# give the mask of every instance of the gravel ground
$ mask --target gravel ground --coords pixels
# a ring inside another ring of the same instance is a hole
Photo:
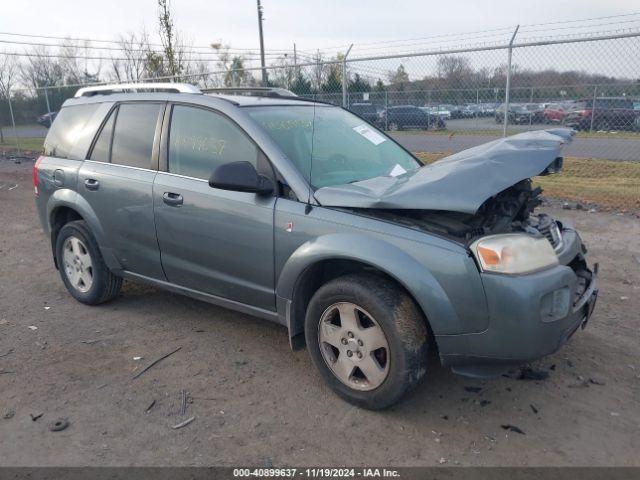
[[[214,306],[147,287],[126,283],[120,299],[97,308],[77,304],[66,292],[52,264],[49,244],[41,231],[34,208],[30,176],[32,162],[0,161],[0,465],[12,465],[293,465],[640,465],[640,316],[640,221],[627,216],[564,210],[551,206],[548,213],[575,222],[591,250],[590,259],[601,263],[601,293],[595,315],[586,331],[579,331],[566,347],[533,366],[550,374],[542,381],[503,378],[487,381],[467,380],[433,364],[421,386],[400,404],[385,412],[366,412],[341,401],[324,386],[305,351],[290,352],[285,328]],[[156,358],[181,346],[180,350],[135,379],[134,374]],[[59,416],[71,422],[64,431],[52,432],[49,427]],[[181,414],[182,389],[188,392],[185,414]],[[196,420],[179,430],[171,428],[193,416]],[[516,425],[523,433],[504,430],[501,425]]]

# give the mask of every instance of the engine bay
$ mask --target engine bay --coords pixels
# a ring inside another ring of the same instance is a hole
[[[366,209],[352,209],[360,214],[445,236],[464,243],[469,243],[479,237],[494,234],[516,232],[525,232],[544,235],[556,250],[560,247],[562,239],[560,232],[562,228],[560,224],[544,213],[534,214],[534,210],[542,203],[540,196],[542,192],[541,187],[533,187],[531,180],[527,179],[519,182],[485,201],[475,214],[434,210]]]

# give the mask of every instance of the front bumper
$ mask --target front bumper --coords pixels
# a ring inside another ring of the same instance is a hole
[[[580,326],[585,327],[593,312],[598,294],[597,263],[591,271],[586,266],[581,239],[574,230],[566,229],[563,233],[563,245],[558,254],[560,265],[544,271],[520,276],[508,276],[485,273],[481,274],[490,316],[489,326],[485,331],[478,333],[454,335],[441,335],[436,337],[442,363],[453,368],[458,373],[476,376],[494,376],[514,365],[538,359],[554,352],[567,342]]]

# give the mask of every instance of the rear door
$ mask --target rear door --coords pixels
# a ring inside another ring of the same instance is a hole
[[[270,165],[260,150],[238,125],[221,113],[197,106],[176,104],[172,108],[170,119],[164,130],[160,172],[155,179],[154,192],[155,216],[163,267],[168,281],[181,286],[268,310],[275,310],[273,217],[276,198],[272,196],[260,196],[253,193],[222,190],[210,187],[208,180],[215,168],[223,164],[238,161],[249,161],[263,174],[274,177]]]
[[[156,279],[164,279],[154,224],[152,189],[157,169],[157,157],[162,115],[165,107],[165,103],[144,102],[116,104],[105,121],[78,175],[78,192],[88,202],[95,213],[103,230],[105,241],[103,247],[116,257],[125,270]]]

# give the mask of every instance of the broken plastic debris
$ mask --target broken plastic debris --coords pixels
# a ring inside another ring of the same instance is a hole
[[[33,331],[37,330],[39,328],[36,326],[28,326],[29,329]]]
[[[506,425],[501,425],[501,427],[502,429],[525,435],[525,432],[515,425],[505,424]]]
[[[139,356],[134,356],[133,359],[134,361],[138,361],[143,359],[145,357]]]

